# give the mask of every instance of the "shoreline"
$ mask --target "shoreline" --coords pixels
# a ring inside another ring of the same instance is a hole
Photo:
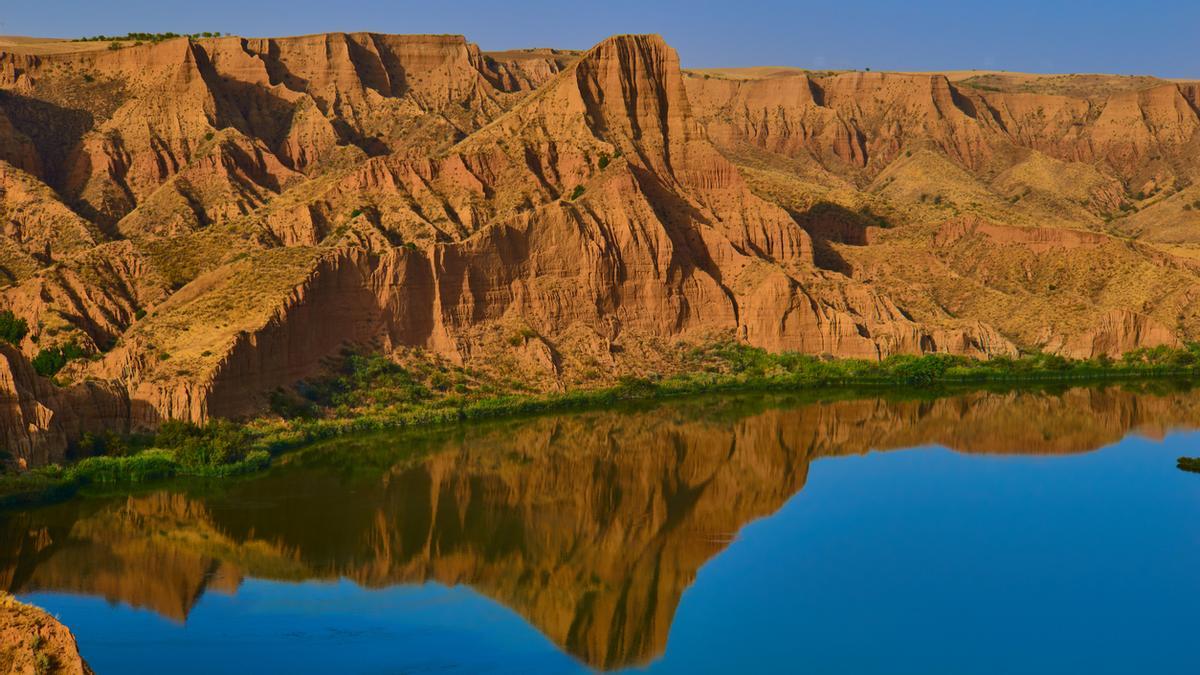
[[[579,411],[713,394],[772,393],[812,393],[818,401],[830,396],[843,399],[896,395],[906,398],[937,398],[955,393],[1048,389],[1134,383],[1189,388],[1200,383],[1200,343],[1180,349],[1157,348],[1132,352],[1121,360],[1074,360],[1036,355],[1019,359],[978,360],[943,355],[899,356],[876,362],[853,360],[824,360],[792,353],[772,354],[749,347],[726,344],[708,348],[705,357],[715,356],[722,369],[689,371],[665,377],[627,378],[614,385],[555,393],[504,393],[471,399],[453,395],[371,409],[344,416],[254,418],[240,424],[222,420],[203,427],[170,421],[150,440],[135,435],[91,440],[91,455],[65,466],[54,464],[20,473],[0,474],[0,510],[31,507],[68,500],[85,486],[134,484],[182,478],[222,479],[268,470],[274,457],[327,439],[360,433],[433,430],[484,421]],[[1179,458],[1180,470],[1200,471],[1200,459]],[[370,392],[377,383],[357,381],[361,390]]]

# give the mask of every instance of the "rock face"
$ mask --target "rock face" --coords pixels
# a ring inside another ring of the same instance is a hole
[[[346,346],[385,351],[417,347],[462,364],[485,364],[508,352],[552,389],[573,384],[584,362],[603,363],[606,377],[643,373],[664,344],[733,338],[765,349],[876,359],[899,353],[1016,354],[1018,346],[1087,357],[1188,339],[1200,333],[1197,266],[1151,243],[1129,243],[1121,229],[1136,207],[1139,226],[1165,234],[1156,213],[1181,213],[1195,169],[1196,86],[1153,81],[1100,96],[1019,92],[925,75],[854,73],[746,78],[682,73],[676,53],[657,36],[616,36],[583,53],[541,49],[485,54],[461,37],[336,34],[274,39],[181,39],[114,50],[0,53],[0,303],[32,327],[19,349],[25,358],[71,340],[100,358],[71,365],[63,376],[117,396],[132,428],[152,427],[163,419],[247,415],[262,409],[267,392],[314,374]],[[35,379],[8,388],[19,403],[2,423],[19,456],[35,462],[31,420],[53,457],[85,422],[37,420],[31,405],[66,395]],[[1096,232],[1105,213],[1114,225]]]
[[[839,161],[845,170],[877,174],[914,143],[930,142],[969,168],[983,168],[1011,145],[1036,150],[1066,162],[1102,162],[1128,177],[1144,172],[1154,151],[1176,156],[1186,152],[1200,124],[1195,101],[1195,83],[1160,83],[1138,91],[1120,91],[1092,97],[998,90],[992,87],[950,82],[946,75],[852,72],[820,76],[806,73],[751,79],[734,79],[693,74],[687,78],[688,91],[700,118],[720,145],[744,142],[783,155],[809,154]]]
[[[92,671],[79,654],[75,639],[69,630],[50,615],[40,609],[20,602],[6,593],[0,593],[0,670],[11,675],[36,675],[49,672],[65,675],[91,675]]]
[[[17,352],[5,344],[0,343],[0,442],[22,465],[35,466],[60,459],[68,441],[89,432],[96,433],[106,431],[127,432],[129,428],[129,402],[125,391],[115,383],[90,381],[63,388],[57,387],[37,375],[27,361]]]

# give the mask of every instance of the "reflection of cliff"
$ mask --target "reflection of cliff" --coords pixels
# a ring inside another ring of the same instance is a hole
[[[79,501],[0,520],[0,587],[18,591],[52,589],[104,595],[181,620],[206,590],[234,591],[243,575],[276,579],[349,577],[367,586],[434,580],[448,584],[467,584],[515,609],[558,644],[592,666],[614,667],[645,662],[662,652],[676,606],[701,565],[722,550],[744,523],[773,512],[802,487],[812,458],[937,443],[965,452],[1060,453],[1092,450],[1136,430],[1157,434],[1169,427],[1200,423],[1200,394],[1142,395],[1114,390],[1072,390],[1062,395],[978,393],[932,401],[854,401],[796,405],[774,398],[679,403],[634,413],[589,413],[483,427],[391,452],[386,438],[349,439],[296,455],[266,476],[204,496],[164,491],[128,499]]]

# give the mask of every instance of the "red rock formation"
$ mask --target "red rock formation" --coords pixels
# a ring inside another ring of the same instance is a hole
[[[1093,328],[1084,333],[1070,336],[1052,335],[1045,339],[1046,349],[1075,358],[1092,358],[1102,355],[1116,358],[1137,348],[1163,346],[1174,348],[1182,346],[1176,333],[1146,316],[1127,311],[1114,310],[1099,317]]]
[[[110,383],[88,382],[65,388],[59,388],[36,374],[28,361],[21,354],[0,342],[0,446],[12,454],[15,460],[27,466],[40,466],[52,461],[61,461],[68,439],[76,439],[88,432],[115,431],[119,433],[128,430],[129,408],[125,393]]]
[[[1169,83],[1139,91],[1120,91],[1098,102],[1062,95],[984,90],[949,82],[945,76],[850,72],[824,76],[799,74],[740,80],[693,74],[685,81],[699,117],[717,142],[725,146],[744,141],[772,152],[792,156],[811,153],[819,157],[833,156],[853,167],[866,168],[872,175],[885,167],[909,143],[933,140],[941,150],[969,167],[982,168],[1002,146],[1011,144],[1034,149],[1068,161],[1104,161],[1126,176],[1135,173],[1154,152],[1176,155],[1185,151],[1200,124],[1200,115],[1194,102],[1195,85]]]
[[[51,664],[52,672],[64,675],[91,675],[92,671],[80,655],[75,639],[70,630],[43,610],[20,602],[8,594],[0,594],[0,669],[12,675],[38,675],[47,671],[45,664]]]
[[[550,80],[568,65],[579,57],[580,53],[573,51],[541,48],[509,51],[505,52],[484,52],[483,56],[485,67],[483,72],[494,85],[505,91],[534,90]]]
[[[537,340],[520,339],[518,359],[558,388],[567,351],[600,355],[624,373],[640,367],[621,347],[733,337],[767,349],[870,358],[929,351],[985,356],[1016,353],[1014,342],[1082,355],[1175,341],[1194,332],[1182,307],[1200,286],[1188,264],[1141,246],[1126,246],[1123,260],[1169,269],[1168,291],[1156,298],[1108,293],[1097,311],[1064,318],[1013,293],[1003,310],[987,311],[988,294],[964,299],[953,276],[975,273],[987,292],[1033,291],[1031,264],[1079,275],[1081,250],[1118,251],[1118,239],[1077,229],[1026,226],[1047,212],[1069,221],[1128,206],[1127,183],[1135,173],[1155,189],[1185,175],[1196,121],[1194,85],[1169,84],[1097,99],[976,89],[938,75],[849,73],[736,80],[680,73],[678,55],[657,36],[617,36],[584,53],[539,50],[486,54],[460,37],[336,34],[274,39],[219,38],[40,56],[0,54],[0,284],[0,302],[32,326],[24,354],[71,338],[104,358],[70,367],[71,377],[103,379],[128,393],[133,424],[255,413],[269,391],[317,372],[347,344],[384,350],[417,346],[462,364],[496,357],[499,332],[517,325],[535,328]],[[847,194],[897,216],[892,224],[853,204],[823,218],[812,202]],[[949,270],[931,281],[911,276],[917,240],[930,268]],[[1115,287],[1135,267],[1105,269],[1104,283]],[[1087,184],[1056,197],[1053,181]],[[987,217],[959,220],[946,213],[988,210]],[[967,187],[943,200],[938,181]]]

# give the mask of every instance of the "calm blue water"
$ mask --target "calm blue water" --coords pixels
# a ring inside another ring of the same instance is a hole
[[[1175,469],[1175,457],[1200,454],[1200,434],[1180,430],[1157,442],[1117,429],[1116,438],[1094,450],[1069,441],[1063,455],[1027,455],[1023,433],[1013,432],[1011,454],[967,454],[932,445],[834,457],[829,415],[870,436],[872,420],[905,416],[883,403],[882,409],[749,406],[720,418],[679,409],[528,423],[432,446],[367,475],[329,467],[320,450],[238,488],[100,498],[30,514],[20,527],[48,532],[61,543],[36,555],[9,552],[20,597],[48,609],[74,630],[84,656],[98,673],[325,672],[570,672],[595,668],[677,672],[950,673],[1195,673],[1196,618],[1200,609],[1200,476]],[[1078,416],[1029,422],[1063,428],[1063,438],[1079,436]],[[965,434],[938,422],[926,436]],[[959,424],[988,424],[968,414]],[[474,447],[499,438],[500,449]],[[978,441],[994,453],[995,437]]]

